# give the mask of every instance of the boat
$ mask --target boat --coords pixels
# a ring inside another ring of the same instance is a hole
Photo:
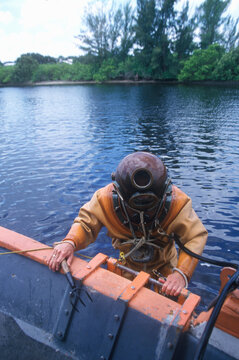
[[[160,282],[150,278],[149,274],[142,272],[136,273],[134,279],[130,280],[122,276],[123,267],[114,259],[100,253],[88,261],[75,256],[70,271],[52,272],[47,266],[47,260],[52,252],[52,248],[33,239],[0,226],[0,245],[1,249],[0,276],[1,291],[0,300],[0,359],[24,360],[31,359],[63,360],[67,359],[80,360],[110,359],[114,360],[193,359],[239,359],[239,296],[238,283],[234,286],[233,290],[226,294],[226,301],[221,300],[220,294],[211,310],[197,314],[196,310],[201,298],[185,288],[177,298],[166,297],[154,289],[161,286]],[[238,271],[232,268],[224,268],[221,273],[221,295],[233,278],[238,281]],[[219,301],[224,302],[220,305],[213,328],[206,332]]]

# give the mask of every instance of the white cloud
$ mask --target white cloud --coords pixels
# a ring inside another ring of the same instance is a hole
[[[84,0],[39,0],[35,2],[31,0],[24,0],[21,10],[20,24],[26,29],[42,28],[54,30],[56,25],[58,29],[61,28],[67,30],[77,27],[77,23],[79,25],[80,20],[84,7],[88,1]]]
[[[5,29],[2,25],[0,29],[1,42],[0,53],[0,61],[13,61],[22,54],[28,52],[37,52],[46,55],[50,55],[56,57],[60,56],[79,55],[80,51],[75,44],[77,42],[74,37],[79,33],[81,25],[81,18],[88,0],[39,0],[35,2],[31,0],[21,0],[21,5],[19,15],[14,20],[14,27]],[[13,18],[10,12],[0,12],[5,14],[8,13],[8,19]],[[7,19],[6,14],[4,19]]]
[[[9,24],[13,21],[13,17],[10,11],[0,11],[0,24],[8,25]]]

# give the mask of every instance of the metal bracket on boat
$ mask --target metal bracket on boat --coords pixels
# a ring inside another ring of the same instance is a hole
[[[156,360],[163,360],[165,359],[170,360],[174,358],[176,347],[178,343],[179,338],[183,327],[184,332],[189,325],[192,314],[195,308],[199,304],[200,299],[197,295],[190,293],[190,294],[181,307],[175,314],[172,314],[172,318],[169,317],[167,321],[161,326],[156,351]]]
[[[99,354],[99,359],[104,360],[108,360],[112,354],[114,346],[118,337],[125,317],[129,302],[148,281],[150,275],[142,271],[138,275],[124,290],[117,299],[114,303],[109,319],[106,332],[105,341],[102,342],[101,348]]]
[[[74,274],[75,277],[78,278],[75,285],[71,283],[75,280],[70,279],[69,284],[66,289],[60,308],[55,328],[53,332],[54,336],[60,340],[63,341],[66,335],[67,330],[71,321],[74,310],[78,310],[76,306],[79,300],[84,306],[86,306],[80,296],[82,289],[83,284],[83,280],[91,274],[98,268],[107,260],[108,256],[99,253],[88,263],[86,263],[86,266],[81,268],[77,274]],[[90,296],[86,290],[85,293],[92,302],[92,300]],[[67,276],[67,271],[64,270],[64,271]]]
[[[55,328],[53,333],[55,337],[62,341],[64,340],[68,326],[69,326],[72,316],[72,315],[78,299],[76,293],[71,291],[71,287],[72,286],[68,285],[65,291],[65,292],[61,305],[56,324]]]

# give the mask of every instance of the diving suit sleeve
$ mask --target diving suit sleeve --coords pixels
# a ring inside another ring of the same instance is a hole
[[[176,234],[180,237],[180,241],[190,250],[195,253],[201,255],[207,240],[208,233],[204,226],[200,220],[192,207],[192,203],[191,198],[182,209],[171,225],[170,227],[170,231]],[[189,281],[196,267],[198,260],[189,255],[182,251],[180,251],[177,266],[187,277]]]
[[[100,207],[97,197],[96,192],[90,201],[83,205],[80,210],[78,215],[75,219],[73,224],[70,230],[66,236],[64,240],[69,240],[73,241],[76,247],[75,251],[85,248],[91,243],[95,241],[100,230],[102,226],[102,224],[99,219],[97,215],[100,211],[99,207]]]

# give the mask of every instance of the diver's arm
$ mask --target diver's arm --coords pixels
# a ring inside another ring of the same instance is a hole
[[[208,234],[207,231],[195,212],[192,207],[191,199],[184,207],[180,212],[177,217],[173,222],[171,226],[169,227],[170,231],[178,235],[183,245],[193,252],[197,254],[201,255],[205,246],[207,239]],[[178,262],[176,268],[183,272],[187,277],[188,281],[190,280],[198,262],[198,260],[191,256],[180,250],[179,255]]]
[[[80,210],[78,215],[74,221],[68,233],[64,239],[54,247],[54,250],[49,259],[47,263],[49,267],[52,271],[58,271],[60,267],[63,260],[66,259],[69,266],[70,266],[73,260],[74,252],[75,251],[82,249],[86,247],[91,243],[95,241],[100,230],[102,226],[102,224],[99,220],[95,214],[95,209],[97,206],[96,202],[97,200],[94,194],[90,202],[86,203]]]
[[[190,250],[198,254],[202,254],[207,238],[207,232],[205,228],[196,214],[192,207],[191,198],[185,205],[174,220],[169,226],[167,230],[168,233],[173,233],[177,234],[180,238],[181,242]],[[162,292],[172,296],[178,296],[183,288],[187,285],[196,267],[198,260],[182,251],[180,251],[177,266],[173,269],[173,273],[168,276],[167,279],[162,288]]]

